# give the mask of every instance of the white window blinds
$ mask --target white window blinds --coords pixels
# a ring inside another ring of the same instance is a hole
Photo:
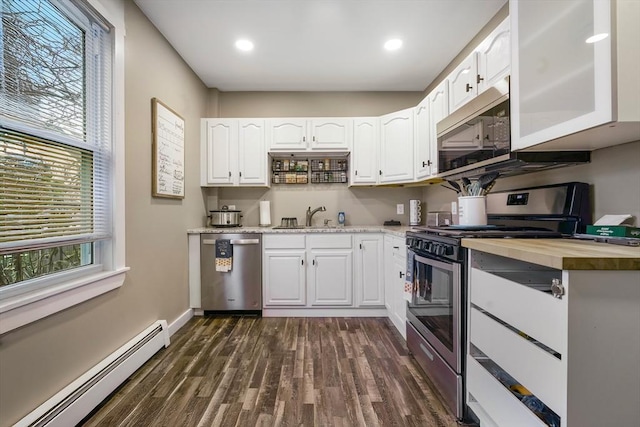
[[[111,65],[112,43],[108,28],[65,1],[33,0],[0,0],[0,129],[0,254],[32,249],[108,238],[111,233],[111,115]]]

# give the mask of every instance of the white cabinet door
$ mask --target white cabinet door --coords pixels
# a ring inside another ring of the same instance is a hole
[[[510,86],[511,100],[512,149],[522,149],[612,121],[612,51],[611,3],[607,0],[546,2],[543,8],[536,2],[520,2],[511,0],[509,4],[512,36],[512,66]],[[593,43],[586,43],[586,38],[597,34],[608,34],[603,40]]]
[[[382,116],[380,120],[381,131],[380,172],[380,183],[409,182],[413,180],[413,131],[413,108],[410,108]]]
[[[275,151],[293,151],[306,150],[308,145],[307,138],[307,119],[272,119],[267,122],[268,139],[270,150]]]
[[[414,123],[415,129],[414,148],[415,170],[415,180],[425,179],[431,175],[431,152],[430,143],[431,145],[430,128],[429,101],[428,96],[414,108]]]
[[[384,271],[385,293],[385,305],[388,311],[389,318],[391,319],[394,306],[393,302],[396,297],[393,291],[394,290],[393,269],[394,264],[393,251],[394,242],[393,237],[389,235],[384,235]]]
[[[478,94],[493,86],[510,73],[511,61],[509,19],[508,17],[478,46],[478,66],[476,82],[478,86]]]
[[[264,271],[263,269],[264,299],[264,306],[302,306],[306,305],[305,254],[305,250],[265,250],[263,259]]]
[[[477,87],[476,82],[477,70],[476,53],[474,52],[466,58],[462,62],[448,77],[449,85],[449,102],[450,112],[453,112],[474,98],[477,94]]]
[[[354,137],[353,138],[353,148],[351,154],[351,185],[364,184],[372,185],[378,183],[378,164],[379,142],[379,118],[375,117],[369,118],[357,118],[353,120]]]
[[[237,141],[237,121],[233,119],[209,119],[206,125],[207,139],[206,144],[207,148],[206,158],[207,162],[206,179],[206,184],[233,184],[235,176],[234,177],[236,158],[235,141]]]
[[[383,240],[382,235],[357,235],[355,249],[356,253],[355,258],[355,282],[357,299],[356,306],[381,306],[385,305],[384,279],[383,264]]]
[[[406,258],[394,257],[393,269],[394,283],[393,317],[392,321],[404,338],[406,335],[406,328],[405,324],[406,320],[406,301],[404,298],[404,288],[406,268]]]
[[[240,185],[267,185],[267,165],[268,157],[266,153],[265,134],[265,129],[264,120],[254,119],[239,120],[238,127],[239,136],[238,137],[238,175]]]
[[[351,145],[352,135],[352,119],[328,118],[324,119],[320,118],[315,118],[309,121],[309,134],[311,141],[311,149],[316,150],[341,151],[348,151]]]
[[[429,131],[431,142],[430,146],[432,163],[431,168],[431,172],[432,176],[437,175],[438,171],[438,154],[437,131],[437,123],[449,115],[449,101],[448,82],[445,78],[428,96],[429,102],[430,127]]]
[[[308,276],[310,296],[310,305],[315,306],[325,305],[338,306],[350,306],[353,302],[352,250],[320,250],[312,250],[309,252],[311,265],[308,266]]]

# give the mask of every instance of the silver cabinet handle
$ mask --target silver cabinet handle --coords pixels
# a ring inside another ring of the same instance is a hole
[[[252,245],[259,244],[261,240],[257,239],[234,239],[229,241],[233,245]],[[217,240],[215,239],[203,239],[201,244],[211,245],[215,245]]]
[[[419,345],[421,349],[432,362],[434,359],[434,357],[432,353],[421,343]]]
[[[552,279],[551,290],[553,297],[558,298],[556,299],[561,299],[564,294],[565,296],[565,291],[564,287],[561,282],[557,279]]]

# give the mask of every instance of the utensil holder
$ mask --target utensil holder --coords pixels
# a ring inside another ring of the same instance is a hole
[[[458,219],[459,225],[487,225],[486,200],[486,196],[462,196],[458,198]]]

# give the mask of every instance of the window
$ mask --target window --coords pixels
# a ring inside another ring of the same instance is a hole
[[[0,0],[1,19],[0,24],[0,300],[62,283],[72,278],[114,269],[112,255],[113,223],[112,219],[113,179],[113,71],[114,31],[93,10],[69,0]]]

